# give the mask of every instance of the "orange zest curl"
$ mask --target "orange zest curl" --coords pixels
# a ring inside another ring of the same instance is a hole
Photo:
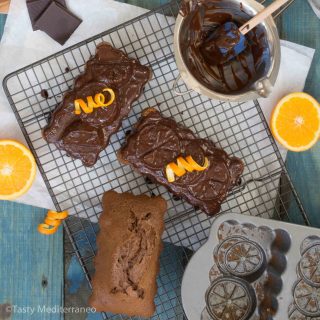
[[[97,93],[94,97],[94,99],[91,95],[86,97],[87,102],[86,102],[82,99],[76,99],[74,102],[75,112],[76,116],[81,114],[81,108],[84,113],[92,113],[94,108],[104,107],[108,107],[109,106],[114,102],[115,98],[115,94],[112,88],[106,88],[101,91],[105,92],[109,92],[110,97],[109,101],[105,102],[105,95],[102,93]]]
[[[58,212],[50,210],[49,210],[45,219],[44,223],[38,225],[38,232],[39,232],[46,235],[50,235],[55,233],[58,229],[61,223],[64,219],[68,217],[68,211]]]
[[[205,159],[203,166],[199,165],[190,155],[185,158],[181,157],[181,156],[177,158],[177,163],[172,162],[166,165],[166,173],[167,179],[170,183],[175,181],[175,175],[179,177],[180,177],[187,173],[185,172],[202,171],[208,168],[210,164],[208,159],[206,156]]]

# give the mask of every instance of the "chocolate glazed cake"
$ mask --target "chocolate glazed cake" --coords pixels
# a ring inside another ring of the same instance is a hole
[[[155,108],[149,108],[144,111],[140,120],[136,125],[135,129],[127,138],[126,144],[122,147],[118,154],[118,159],[125,164],[129,164],[137,171],[142,174],[147,176],[152,180],[164,186],[175,195],[183,198],[191,204],[200,208],[209,215],[217,213],[229,190],[238,182],[239,178],[243,171],[244,165],[240,159],[233,157],[229,157],[226,152],[218,148],[209,140],[197,138],[192,131],[178,124],[172,119],[163,117]],[[186,157],[190,154],[198,164],[203,164],[206,156],[210,164],[207,170],[195,172],[188,172],[171,183],[168,182],[165,171],[166,165],[171,162],[175,162],[178,156]]]
[[[126,54],[107,43],[101,43],[97,47],[95,56],[90,59],[86,65],[85,72],[76,78],[74,84],[74,89],[66,93],[63,100],[53,113],[48,126],[43,129],[43,137],[49,143],[54,143],[58,149],[65,150],[68,155],[76,159],[80,159],[85,166],[92,166],[96,163],[99,154],[108,144],[111,135],[119,129],[122,119],[127,116],[131,108],[132,103],[140,96],[144,86],[151,77],[152,73],[150,68],[142,65],[136,60],[129,58]],[[83,112],[79,115],[75,114],[74,100],[79,99],[85,100],[89,96],[94,96],[102,91],[106,87],[113,89],[115,96],[114,102],[109,106],[94,109],[92,113],[85,113]]]
[[[95,259],[95,274],[92,281],[93,293],[89,301],[90,305],[100,311],[124,314],[131,316],[151,317],[155,311],[154,298],[157,290],[156,277],[159,271],[159,258],[162,247],[161,236],[164,229],[164,215],[166,211],[166,201],[160,197],[151,198],[145,195],[135,196],[129,193],[119,194],[113,191],[107,191],[103,197],[103,212],[99,219],[100,231],[97,238],[98,253]]]

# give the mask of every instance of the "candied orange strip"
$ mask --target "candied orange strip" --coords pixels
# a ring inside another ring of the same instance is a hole
[[[187,159],[187,161],[194,169],[194,170],[198,171],[202,171],[206,169],[209,165],[209,161],[206,156],[205,159],[205,161],[203,165],[204,166],[200,166],[192,157],[193,156],[187,156],[186,161]]]
[[[108,92],[110,95],[110,99],[106,104],[105,102],[103,107],[106,107],[110,105],[114,102],[115,98],[115,92],[110,88],[107,88],[103,89],[103,92]],[[103,96],[104,98],[104,95]]]
[[[61,220],[51,219],[47,217],[44,222],[46,224],[49,226],[56,227],[60,226],[61,222]]]
[[[81,108],[84,113],[91,113],[93,110],[92,106],[91,109],[83,99],[78,99],[74,101],[75,110],[75,114],[77,115],[81,114]]]
[[[58,227],[51,227],[46,224],[39,224],[38,227],[38,232],[46,235],[50,235],[55,233],[58,229]]]
[[[109,92],[110,97],[109,101],[105,102],[105,95],[102,93],[97,93],[94,97],[94,99],[91,95],[86,97],[87,102],[86,102],[82,99],[77,99],[74,101],[75,113],[77,115],[81,114],[81,108],[84,113],[92,113],[94,108],[104,107],[108,107],[109,106],[114,102],[115,98],[115,94],[112,88],[106,88],[101,91],[105,92]]]
[[[44,223],[38,225],[38,232],[39,232],[46,235],[50,235],[55,233],[62,222],[66,217],[68,217],[68,211],[58,212],[51,210],[49,210],[45,219]]]
[[[186,172],[186,171],[183,167],[172,162],[167,165],[167,168],[171,169],[178,177],[183,176]]]
[[[166,173],[167,179],[170,183],[175,181],[175,175],[179,177],[183,176],[186,172],[186,171],[190,172],[197,171],[202,171],[208,168],[209,166],[209,161],[207,157],[205,157],[205,160],[203,165],[202,166],[197,163],[192,157],[191,154],[184,159],[183,157],[178,157],[177,160],[177,164],[173,162],[169,163],[166,167]]]
[[[68,218],[68,212],[66,211],[61,212],[57,212],[52,210],[49,210],[47,214],[47,218],[48,217],[52,219],[62,220],[66,218],[67,216]]]
[[[179,167],[185,168],[188,172],[190,172],[194,171],[194,167],[187,161],[182,157],[178,157],[177,159],[177,163]]]

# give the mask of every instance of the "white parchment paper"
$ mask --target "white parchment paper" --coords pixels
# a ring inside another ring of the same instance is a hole
[[[89,37],[113,27],[142,14],[148,11],[144,9],[110,0],[93,0],[87,1],[71,0],[67,1],[69,8],[84,21],[63,47],[51,39],[41,31],[33,32],[29,19],[25,2],[20,0],[12,0],[4,34],[0,44],[0,76],[1,80],[9,73]],[[269,119],[271,111],[279,99],[286,94],[295,91],[302,91],[304,86],[314,53],[313,49],[282,41],[281,46],[282,56],[279,76],[274,89],[270,97],[259,101],[267,119]],[[0,138],[13,138],[24,142],[24,138],[1,86],[0,91]],[[53,202],[39,173],[36,181],[28,193],[17,201],[24,203],[46,208],[54,208]],[[280,147],[283,158],[287,152]]]

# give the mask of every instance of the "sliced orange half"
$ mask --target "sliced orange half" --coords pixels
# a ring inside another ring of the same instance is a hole
[[[9,140],[0,140],[0,200],[14,200],[28,191],[34,181],[36,173],[36,165],[35,160],[31,152],[23,145],[17,141]]]
[[[304,151],[312,147],[319,140],[320,134],[320,104],[311,96],[302,92],[296,92],[298,93],[293,93],[286,96],[280,100],[274,109],[271,118],[271,131],[276,140],[282,145],[289,150],[297,152]]]

